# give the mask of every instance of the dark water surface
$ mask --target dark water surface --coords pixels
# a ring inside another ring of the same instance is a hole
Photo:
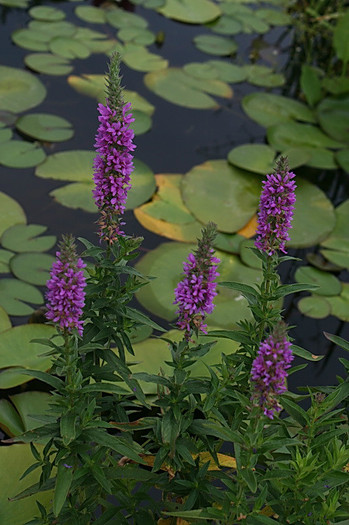
[[[219,99],[220,107],[216,110],[196,110],[179,107],[167,102],[148,90],[143,83],[143,74],[132,70],[122,64],[123,83],[127,89],[137,91],[156,107],[151,131],[134,139],[137,145],[136,157],[150,166],[155,173],[185,173],[194,166],[208,160],[225,158],[234,146],[247,143],[264,143],[265,130],[247,117],[241,110],[241,97],[259,89],[246,83],[233,85],[234,95],[232,100]],[[40,179],[34,175],[34,169],[16,169],[0,166],[0,189],[17,200],[25,210],[29,223],[47,225],[50,233],[58,235],[67,232],[95,240],[97,215],[64,207],[54,201],[48,194],[60,185],[59,181]],[[290,377],[290,389],[302,384],[332,384],[336,382],[336,374],[342,374],[342,368],[337,359],[346,354],[326,340],[322,334],[324,330],[349,339],[349,327],[332,316],[318,322],[299,314],[296,305],[298,298],[286,303],[286,321],[296,327],[290,332],[297,344],[316,354],[328,354],[324,360],[316,364],[310,363],[307,368]],[[65,76],[38,75],[47,88],[47,98],[33,112],[53,113],[66,118],[74,125],[75,135],[71,140],[45,148],[48,154],[66,150],[81,149],[93,149],[97,124],[96,100],[79,94],[69,86]],[[150,51],[160,54],[169,60],[170,66],[181,66],[187,62],[207,60],[207,55],[194,48],[192,41],[194,35],[208,31],[202,26],[187,25],[168,20],[151,10],[135,7],[134,11],[148,20],[150,31],[165,31],[165,41],[160,50],[154,45],[149,47]],[[27,27],[30,16],[22,9],[8,9],[0,6],[0,64],[20,68],[24,67],[23,57],[30,52],[11,43],[11,34],[15,29]],[[348,192],[343,183],[343,173],[331,171],[318,176],[319,171],[304,168],[296,170],[298,174],[316,182],[329,196],[336,205],[348,196]],[[142,251],[147,251],[167,240],[144,229],[135,219],[132,211],[125,214],[127,233],[144,236]],[[104,73],[107,66],[107,57],[99,53],[83,60],[73,60],[74,75]],[[237,35],[236,40],[239,45],[237,64],[247,62],[253,35]],[[34,2],[33,5],[49,5],[58,7],[67,13],[67,20],[71,19],[74,8],[82,3],[54,2]],[[296,268],[294,264],[281,270],[283,280],[291,282]],[[263,38],[272,45],[279,40],[281,29],[274,29]],[[285,64],[287,60],[286,48],[278,56],[279,63]],[[306,250],[297,250],[290,254],[301,258],[305,258]],[[115,36],[117,30],[106,25],[111,36]],[[13,318],[14,324],[21,324],[24,318]],[[93,27],[79,20],[80,26]],[[283,45],[287,46],[289,37],[284,40]],[[164,327],[166,322],[158,320]],[[96,25],[95,30],[102,30]]]

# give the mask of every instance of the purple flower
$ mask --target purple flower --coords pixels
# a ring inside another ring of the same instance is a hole
[[[86,266],[81,259],[77,257],[74,242],[72,236],[65,236],[60,246],[61,250],[56,253],[57,260],[53,263],[47,286],[48,290],[46,295],[47,303],[47,309],[46,318],[58,324],[61,330],[71,332],[75,327],[81,336],[83,332],[83,323],[80,319],[84,302],[85,295],[84,288],[86,284],[82,269]]]
[[[287,160],[285,157],[281,157],[278,163],[274,174],[266,176],[266,180],[263,183],[263,188],[260,200],[258,219],[257,238],[254,245],[259,249],[271,255],[275,254],[278,249],[287,254],[285,244],[289,239],[288,231],[292,227],[291,222],[293,217],[294,205],[296,200],[295,193],[296,185],[294,180],[295,174],[288,171]]]
[[[178,309],[176,313],[179,315],[177,325],[180,329],[185,331],[185,337],[188,341],[193,330],[197,332],[200,330],[205,334],[207,326],[204,322],[206,314],[212,313],[214,308],[213,299],[217,295],[215,279],[219,274],[216,267],[220,260],[213,256],[214,251],[212,245],[216,232],[216,227],[211,222],[207,227],[202,230],[202,239],[199,240],[197,251],[193,254],[189,254],[187,261],[183,263],[184,277],[179,283],[174,291],[175,295],[175,299],[174,304],[178,304]]]
[[[256,389],[251,399],[264,409],[264,414],[272,420],[275,412],[279,412],[281,408],[277,400],[278,396],[287,390],[285,382],[287,375],[286,370],[289,368],[294,357],[291,350],[291,344],[286,338],[286,331],[284,325],[280,325],[280,327],[276,328],[273,334],[269,335],[260,345],[258,353],[252,364],[251,374],[251,378]]]

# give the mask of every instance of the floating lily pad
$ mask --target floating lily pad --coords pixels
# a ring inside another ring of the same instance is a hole
[[[44,507],[48,507],[53,497],[53,491],[41,492],[15,502],[8,500],[39,481],[40,472],[39,468],[32,472],[23,479],[20,479],[25,470],[33,464],[34,460],[29,444],[14,444],[14,445],[1,447],[0,454],[0,467],[2,472],[11,472],[11,479],[4,476],[1,485],[0,508],[0,522],[4,524],[21,525],[27,521],[35,518],[38,514],[37,499]],[[42,454],[43,447],[40,444],[36,446]]]
[[[253,93],[244,97],[242,103],[243,108],[247,115],[261,125],[267,127],[275,125],[293,119],[308,122],[315,122],[315,118],[313,112],[304,104],[292,99],[278,95],[258,92],[259,93]]]
[[[331,314],[331,307],[327,299],[323,297],[313,294],[312,296],[306,297],[301,298],[297,305],[299,310],[302,314],[315,319],[321,319],[325,318]]]
[[[308,283],[313,284],[319,286],[315,291],[317,295],[326,296],[335,296],[341,294],[342,285],[340,281],[333,275],[327,272],[324,272],[318,269],[307,266],[302,267],[298,268],[295,274],[295,278],[296,282],[301,283]]]
[[[240,246],[245,237],[237,233],[235,234],[227,234],[218,232],[214,241],[214,248],[222,251],[235,254],[239,254],[240,250]]]
[[[80,6],[76,6],[75,13],[77,17],[87,22],[94,23],[105,23],[106,21],[105,11],[101,8],[85,5]]]
[[[325,148],[320,148],[315,147],[307,149],[310,154],[310,159],[306,163],[308,166],[320,169],[337,169],[338,167],[335,161],[335,157],[334,152],[329,150]]]
[[[260,144],[245,144],[232,149],[228,154],[228,161],[232,164],[241,168],[257,173],[264,174],[272,172],[274,167],[275,150],[268,145]]]
[[[260,191],[260,180],[258,176],[229,165],[225,160],[214,160],[195,167],[186,174],[182,182],[182,195],[185,204],[194,216],[202,223],[207,223],[211,220],[216,223],[219,231],[233,233],[243,227],[254,214],[258,206]]]
[[[0,273],[10,273],[10,268],[9,263],[10,259],[14,256],[14,253],[10,251],[2,249],[0,249]]]
[[[82,59],[90,56],[90,50],[80,41],[67,37],[62,37],[58,36],[49,41],[49,50],[53,53],[59,56],[69,59],[73,59],[78,58]]]
[[[247,81],[254,85],[262,87],[268,87],[270,88],[283,86],[285,82],[285,78],[283,74],[279,73],[275,73],[272,69],[265,66],[257,65],[248,65],[244,67],[247,77]]]
[[[6,399],[0,399],[0,426],[1,430],[11,437],[24,433],[24,426],[22,421],[18,413],[12,404]]]
[[[12,126],[15,122],[17,118],[17,115],[9,111],[3,110],[0,109],[0,129],[5,127],[8,126]]]
[[[226,84],[217,80],[209,80],[203,81],[186,74],[183,70],[175,68],[167,68],[167,69],[146,74],[144,78],[144,82],[149,89],[168,101],[181,106],[197,109],[208,109],[217,107],[217,102],[205,93],[209,93],[228,98],[232,97],[232,89]]]
[[[125,46],[124,51],[122,55],[122,59],[128,67],[137,71],[147,72],[154,71],[162,70],[168,66],[168,60],[164,59],[159,55],[149,52],[146,47],[140,45],[128,43]]]
[[[234,54],[237,50],[237,44],[234,40],[226,38],[221,36],[205,34],[195,36],[193,40],[196,47],[201,51],[210,54],[222,56],[228,56]]]
[[[152,125],[152,121],[151,117],[147,114],[141,111],[137,110],[132,110],[132,114],[135,119],[136,120],[132,123],[130,127],[134,130],[135,135],[138,135],[143,134],[150,130]]]
[[[7,7],[20,8],[27,8],[28,6],[29,0],[0,0],[0,5],[3,5]]]
[[[56,237],[52,235],[48,236],[39,236],[47,230],[46,226],[30,224],[31,225],[18,224],[7,229],[3,234],[1,238],[1,243],[3,247],[9,250],[13,250],[15,252],[41,252],[49,250],[55,245]]]
[[[25,64],[31,69],[37,72],[52,75],[65,75],[70,73],[73,69],[73,67],[68,60],[62,57],[59,57],[50,53],[34,53],[28,55],[24,57]]]
[[[46,155],[43,149],[36,144],[18,140],[12,140],[4,143],[0,143],[0,164],[10,167],[17,168],[25,168],[37,166],[39,164],[45,159]]]
[[[10,396],[10,398],[18,413],[25,431],[31,430],[44,424],[31,416],[48,414],[46,413],[49,408],[49,403],[52,402],[52,396],[46,392],[34,391],[27,391],[29,392],[24,392]]]
[[[206,23],[215,19],[221,14],[219,7],[209,0],[166,0],[166,4],[157,10],[166,17],[183,22],[194,24],[201,24]]]
[[[287,156],[290,169],[293,169],[308,163],[312,157],[316,156],[318,152],[318,148],[305,148],[300,147],[296,148],[290,148],[283,151],[280,156]]]
[[[348,228],[349,214],[349,200],[346,200],[335,209],[335,225],[329,236],[321,243],[323,247],[335,250],[341,251],[345,251],[349,253],[349,232]]]
[[[321,127],[329,136],[338,141],[342,142],[349,143],[349,96],[336,99],[338,98],[327,98],[321,101],[316,110],[318,119]]]
[[[329,261],[335,265],[340,268],[349,268],[349,252],[347,251],[337,250],[327,249],[323,249],[322,251],[321,249],[321,254]]]
[[[125,42],[131,42],[138,45],[147,46],[153,44],[155,41],[156,37],[154,33],[148,29],[136,27],[125,27],[120,29],[117,35],[119,39]]]
[[[292,19],[290,15],[283,11],[267,8],[258,8],[255,12],[256,15],[266,21],[268,24],[276,26],[281,25],[279,26],[289,25],[292,23]]]
[[[96,154],[92,151],[82,150],[75,150],[56,153],[47,157],[44,163],[37,167],[35,173],[38,177],[59,180],[82,182],[88,182],[92,181],[93,167],[93,161]]]
[[[13,134],[11,129],[6,128],[2,128],[1,130],[0,128],[0,142],[6,142],[10,140],[11,140]]]
[[[117,46],[117,41],[113,39],[89,39],[82,36],[82,31],[87,28],[79,28],[74,38],[77,40],[81,40],[86,47],[88,48],[91,53],[103,53],[107,54],[113,50],[115,50],[116,44]]]
[[[59,142],[69,140],[74,135],[74,131],[70,122],[63,118],[55,115],[36,113],[25,115],[19,118],[16,123],[16,128],[23,133],[38,140],[48,142]]]
[[[316,148],[341,148],[343,145],[326,135],[318,128],[309,124],[305,124],[294,122],[288,122],[275,125],[268,128],[267,133],[268,141],[273,147],[279,151],[292,147],[302,147],[306,146]]]
[[[240,256],[243,263],[252,268],[262,269],[262,262],[260,258],[250,249],[255,247],[255,241],[250,239],[245,239],[240,243],[239,248]]]
[[[20,113],[36,106],[42,102],[46,95],[46,90],[41,81],[29,72],[14,68],[0,65],[0,110],[9,111],[15,113]]]
[[[330,303],[331,309],[331,314],[335,316],[341,320],[345,322],[349,321],[349,283],[343,283],[343,288],[341,294],[338,296],[325,298]]]
[[[136,14],[117,7],[109,9],[105,12],[106,16],[107,22],[114,27],[120,29],[124,27],[136,27],[145,28],[148,26],[148,22],[142,17]]]
[[[240,7],[238,12],[235,12],[235,18],[241,23],[242,27],[244,33],[257,33],[261,34],[266,33],[269,29],[269,25],[263,20],[256,16],[255,12],[250,9],[248,13],[244,13]],[[245,10],[249,8],[244,7]]]
[[[336,160],[342,169],[348,173],[349,173],[349,149],[343,149],[343,150],[336,152],[335,155]]]
[[[28,25],[29,29],[39,34],[39,33],[43,35],[46,34],[50,40],[55,37],[60,36],[70,37],[74,35],[77,29],[75,25],[65,20],[61,21],[47,23],[47,22],[36,20],[31,20]]]
[[[322,253],[309,253],[307,254],[306,255],[306,260],[313,266],[323,271],[330,272],[340,272],[342,268],[336,265],[331,263],[324,258],[321,254]]]
[[[4,332],[4,331],[9,329],[12,327],[11,322],[8,315],[5,310],[1,307],[0,308],[0,332]]]
[[[152,9],[156,9],[165,5],[166,4],[166,0],[131,0],[132,3],[136,5],[141,5],[147,8]]]
[[[62,205],[74,209],[82,209],[87,212],[96,213],[97,209],[92,195],[92,191],[95,187],[94,182],[75,182],[51,191],[50,194],[54,199]]]
[[[321,243],[329,234],[333,230],[335,223],[335,214],[333,206],[331,202],[324,193],[316,186],[305,180],[298,178],[297,183],[295,210],[292,229],[290,231],[290,240],[287,245],[293,248],[302,248],[315,245]]]
[[[169,321],[175,320],[177,307],[172,304],[174,299],[174,290],[182,276],[183,262],[195,246],[173,242],[162,244],[142,258],[137,264],[137,269],[145,275],[156,276],[151,282],[137,292],[137,298],[143,306],[156,315]],[[251,315],[250,314],[247,303],[240,293],[224,288],[219,288],[217,296],[214,301],[216,305],[214,312],[209,316],[210,323],[222,327],[232,327],[237,322]],[[224,281],[231,280],[242,282],[249,284],[260,282],[261,278],[261,272],[243,265],[238,257],[220,252],[216,254],[222,261],[219,267],[220,275],[219,279]]]
[[[235,35],[242,32],[242,26],[240,22],[231,16],[226,15],[222,15],[215,21],[209,24],[210,29],[214,32],[219,34],[228,35]]]
[[[0,237],[7,229],[16,224],[26,224],[26,216],[24,211],[20,204],[12,198],[4,193],[0,191]]]
[[[10,265],[12,272],[18,279],[34,285],[45,285],[50,276],[49,271],[55,259],[55,258],[48,254],[38,253],[20,253],[11,258]]]
[[[247,73],[244,67],[238,66],[222,60],[211,60],[207,63],[214,68],[217,73],[217,78],[222,81],[230,83],[236,83],[245,81],[247,77]]]
[[[47,6],[34,6],[28,11],[31,17],[38,20],[51,22],[54,21],[62,21],[65,17],[65,13],[61,10],[53,7]]]
[[[9,315],[20,316],[29,315],[33,312],[33,308],[25,303],[43,304],[43,297],[40,291],[30,284],[14,279],[7,278],[0,280],[0,306],[2,306]]]
[[[150,199],[154,192],[156,187],[156,183],[153,171],[144,163],[138,159],[134,159],[134,170],[131,176],[131,182],[132,186],[128,194],[126,205],[126,209],[133,209],[138,206]]]
[[[196,78],[201,79],[214,79],[218,78],[218,74],[216,69],[208,62],[204,63],[196,63],[195,62],[186,64],[183,68],[184,72]]]
[[[48,33],[44,33],[38,32],[29,28],[19,29],[14,31],[11,36],[13,42],[20,47],[26,49],[33,51],[48,51],[49,47],[48,44],[50,40]]]

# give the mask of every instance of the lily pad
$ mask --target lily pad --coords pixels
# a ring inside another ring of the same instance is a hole
[[[237,50],[238,47],[236,41],[221,36],[205,34],[195,36],[193,40],[196,47],[201,51],[210,54],[222,56],[228,56],[234,54]]]
[[[312,296],[306,297],[301,298],[297,305],[299,310],[302,314],[315,319],[321,319],[325,318],[331,314],[331,307],[327,299],[323,297],[313,294]]]
[[[12,404],[6,399],[0,399],[0,426],[1,430],[7,434],[7,436],[11,437],[19,435],[24,432],[24,426],[22,421],[18,413]]]
[[[125,27],[120,29],[117,35],[119,39],[125,42],[131,42],[143,46],[147,46],[152,44],[155,42],[156,38],[155,34],[151,31],[147,29],[143,28],[135,27]]]
[[[175,320],[177,307],[172,304],[174,299],[174,290],[182,276],[183,262],[196,246],[172,242],[162,244],[142,258],[136,265],[137,269],[144,275],[148,275],[156,277],[138,291],[136,295],[142,305],[156,315],[169,321]],[[232,327],[240,320],[251,317],[246,301],[239,292],[220,287],[215,302],[216,306],[213,313],[209,317],[210,323],[222,327]],[[222,260],[219,266],[220,275],[219,280],[225,281],[230,280],[253,284],[261,281],[261,272],[243,265],[238,257],[221,252],[217,252],[217,256]]]
[[[2,306],[9,315],[20,316],[30,315],[34,309],[26,303],[39,304],[43,304],[43,297],[40,291],[30,284],[15,279],[7,278],[0,280],[0,306]]]
[[[7,7],[20,8],[27,8],[28,6],[29,0],[0,0],[0,5],[3,5]]]
[[[252,268],[262,269],[262,262],[260,258],[250,249],[255,247],[255,241],[250,239],[245,239],[240,243],[239,248],[240,256],[243,263]]]
[[[235,35],[242,32],[242,26],[240,22],[231,16],[225,15],[224,14],[215,21],[209,24],[210,29],[214,32],[219,34],[228,35]]]
[[[124,51],[122,55],[122,59],[125,64],[132,69],[137,71],[148,72],[161,70],[168,67],[168,60],[164,59],[159,55],[149,52],[146,47],[139,45],[131,43],[127,43],[125,46]]]
[[[65,17],[65,13],[61,10],[53,7],[47,6],[33,6],[29,11],[30,16],[35,19],[38,20],[50,22],[55,21],[62,21]]]
[[[268,24],[276,26],[283,26],[292,24],[292,19],[290,15],[283,11],[269,8],[258,8],[255,12],[257,16],[266,21]]]
[[[314,284],[320,287],[315,290],[317,295],[326,296],[335,296],[341,294],[342,285],[340,281],[333,275],[327,272],[324,272],[318,269],[307,266],[302,267],[298,268],[295,274],[295,278],[296,282],[301,283],[307,283]]]
[[[37,370],[45,371],[49,369],[51,365],[51,357],[41,355],[46,352],[46,347],[39,343],[31,341],[34,339],[51,337],[56,331],[54,327],[41,324],[27,324],[25,325],[17,326],[0,334],[0,389],[7,389],[27,382],[31,380],[30,376],[16,372],[16,368],[27,368]]]
[[[229,63],[222,60],[211,60],[207,63],[214,68],[217,73],[217,78],[222,81],[230,83],[236,83],[245,81],[247,77],[246,71],[244,67]]]
[[[339,143],[323,133],[320,129],[312,125],[294,122],[288,122],[275,125],[268,128],[267,133],[268,142],[276,149],[279,151],[292,147],[302,147],[306,146],[316,148],[341,148],[344,144]]]
[[[140,135],[145,133],[150,130],[152,125],[152,121],[151,117],[147,114],[141,111],[137,110],[132,110],[132,114],[135,119],[135,121],[131,124],[130,128],[134,130],[135,135]]]
[[[3,128],[1,129],[0,130],[0,142],[6,142],[10,140],[11,140],[13,134],[11,129],[7,128]]]
[[[0,273],[9,273],[11,272],[9,264],[10,259],[14,256],[14,253],[10,251],[2,249],[0,249]]]
[[[49,47],[48,44],[50,40],[48,33],[44,33],[38,32],[29,28],[25,28],[23,29],[19,29],[14,31],[11,36],[13,42],[19,47],[33,51],[48,51]]]
[[[49,271],[55,259],[55,258],[48,254],[38,253],[20,253],[11,258],[10,265],[13,274],[19,279],[25,282],[35,285],[45,285],[50,276]]]
[[[204,63],[196,62],[186,64],[183,68],[184,72],[196,78],[201,79],[217,79],[218,75],[217,70],[208,62]]]
[[[50,249],[56,244],[56,236],[51,235],[49,236],[39,236],[47,230],[46,226],[37,225],[31,224],[32,225],[17,224],[7,229],[3,234],[1,238],[1,243],[4,248],[17,252],[42,252]]]
[[[85,5],[75,7],[75,12],[76,16],[84,21],[92,23],[105,23],[106,21],[105,11],[101,8]]]
[[[314,148],[308,148],[308,152],[311,154],[310,159],[306,163],[308,166],[320,169],[326,169],[328,170],[333,169],[337,169],[338,167],[335,161],[335,157],[334,152],[324,148],[312,147]]]
[[[324,193],[315,185],[303,179],[298,178],[297,183],[295,210],[292,229],[290,231],[290,236],[291,240],[288,242],[288,246],[294,248],[302,248],[315,245],[321,243],[330,233],[333,229],[335,224],[335,214],[333,206],[331,202]]]
[[[1,307],[0,308],[0,332],[4,332],[4,331],[9,329],[12,327],[11,322],[8,315],[5,310]]]
[[[126,209],[133,209],[150,199],[154,192],[156,188],[156,183],[153,171],[144,163],[138,159],[134,159],[134,170],[131,176],[131,182],[132,186],[128,194],[126,205]]]
[[[325,298],[330,303],[331,309],[331,314],[335,316],[341,320],[345,322],[349,321],[349,283],[343,283],[343,288],[341,294],[338,296]]]
[[[25,470],[33,464],[34,460],[29,444],[14,444],[0,449],[0,467],[2,472],[11,472],[11,477],[3,477],[3,481],[1,485],[0,508],[0,522],[4,524],[21,525],[27,521],[35,518],[38,514],[37,500],[44,506],[48,507],[53,497],[53,491],[41,492],[15,502],[8,500],[39,481],[40,473],[39,469],[32,472],[23,479],[20,479]],[[43,447],[40,444],[36,446],[42,454]]]
[[[0,110],[11,111],[9,112],[18,113],[25,111],[38,105],[43,101],[46,95],[46,89],[40,80],[29,72],[14,68],[0,65]]]
[[[37,72],[52,75],[66,75],[70,73],[73,69],[73,67],[68,60],[62,57],[59,57],[50,53],[34,53],[28,55],[24,57],[24,61],[27,67]]]
[[[349,253],[349,232],[348,228],[349,214],[349,200],[346,200],[335,209],[335,225],[329,236],[321,243],[322,246],[333,250],[344,251]]]
[[[321,101],[316,110],[318,119],[321,127],[329,136],[338,141],[342,142],[349,143],[349,96],[338,98],[327,98]]]
[[[242,103],[243,108],[247,115],[262,126],[267,127],[275,125],[293,119],[308,122],[315,122],[315,118],[313,113],[306,105],[287,97],[268,93],[253,93],[244,97]]]
[[[338,163],[342,169],[348,173],[349,173],[349,149],[344,149],[335,153],[335,158]]]
[[[25,115],[19,118],[16,123],[16,128],[23,133],[38,140],[48,142],[59,142],[69,140],[75,134],[71,123],[67,120],[61,117],[54,115],[38,113],[32,114]]]
[[[157,10],[166,17],[186,23],[197,24],[203,24],[211,21],[217,18],[222,13],[218,6],[209,0],[166,0],[166,4]]]
[[[335,265],[340,268],[349,268],[349,252],[347,251],[336,250],[328,249],[323,249],[322,251],[321,249],[321,254],[329,261]]]
[[[0,237],[7,229],[16,224],[26,224],[27,221],[25,213],[23,209],[18,202],[9,196],[2,192],[0,192]]]
[[[272,69],[265,66],[257,65],[248,65],[244,67],[247,77],[247,81],[254,85],[261,87],[268,87],[270,88],[283,86],[285,82],[285,78],[283,74],[279,73],[275,73]]]
[[[78,58],[82,59],[90,56],[90,51],[81,41],[68,37],[62,37],[58,36],[49,41],[49,50],[53,53],[59,56],[69,59],[73,59]]]
[[[39,34],[39,33],[43,35],[45,34],[49,41],[53,38],[58,36],[63,37],[70,37],[74,35],[77,29],[75,25],[65,20],[61,21],[47,23],[46,21],[33,20],[28,23],[29,29]]]
[[[254,214],[258,206],[260,191],[260,180],[258,176],[229,165],[225,160],[214,160],[195,167],[186,174],[182,182],[182,194],[184,203],[193,215],[202,223],[207,223],[211,220],[216,223],[219,231],[233,233],[243,227]]]
[[[106,10],[106,18],[108,23],[114,27],[120,29],[124,27],[136,27],[145,28],[148,26],[148,22],[142,17],[136,14],[117,7]]]
[[[236,147],[228,153],[228,160],[231,164],[255,173],[265,174],[273,171],[274,166],[275,150],[268,145],[260,144],[247,144]]]
[[[46,415],[49,408],[49,403],[52,402],[52,396],[46,392],[34,391],[29,391],[9,396],[20,417],[25,431],[31,430],[39,427],[44,424],[31,416],[40,415]]]
[[[42,164],[36,168],[35,174],[40,178],[81,182],[88,182],[92,181],[93,169],[93,161],[96,154],[92,151],[82,150],[76,150],[61,152],[48,156]]]
[[[54,199],[62,205],[74,209],[80,209],[92,213],[96,213],[97,209],[92,195],[92,191],[95,187],[94,182],[75,182],[51,191],[50,194]]]
[[[18,140],[12,140],[4,143],[0,143],[0,164],[10,167],[17,168],[25,168],[37,166],[39,164],[45,159],[46,155],[43,149],[36,144]]]

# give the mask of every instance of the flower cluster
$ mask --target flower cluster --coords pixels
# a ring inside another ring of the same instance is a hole
[[[251,378],[255,385],[255,391],[251,399],[257,402],[259,406],[263,407],[265,415],[272,420],[275,412],[279,412],[281,408],[277,400],[278,396],[287,390],[285,382],[287,375],[286,370],[290,367],[294,356],[292,355],[291,344],[286,338],[285,328],[281,326],[281,328],[276,328],[273,334],[269,335],[260,345],[257,357],[253,361],[251,373]]]
[[[86,285],[83,269],[86,266],[81,259],[77,257],[74,243],[72,237],[63,237],[61,245],[61,250],[56,253],[57,260],[53,263],[50,278],[47,282],[48,291],[46,295],[47,303],[47,309],[46,318],[57,324],[61,330],[71,332],[75,327],[81,336],[83,332],[83,321],[79,319],[81,318],[85,295],[84,289]]]
[[[189,340],[192,330],[206,332],[207,325],[204,322],[206,314],[211,314],[214,308],[213,299],[217,295],[215,279],[219,274],[216,267],[220,260],[213,256],[214,251],[212,245],[216,232],[215,224],[210,223],[207,227],[202,230],[202,239],[199,240],[197,251],[193,254],[189,254],[187,261],[183,263],[184,277],[179,283],[174,291],[175,295],[175,299],[174,304],[178,304],[178,309],[176,313],[179,315],[177,325],[180,329],[185,331],[185,338]]]
[[[289,239],[288,231],[291,227],[291,223],[293,216],[294,204],[296,199],[295,194],[296,185],[294,180],[295,174],[288,171],[287,161],[285,157],[282,157],[278,163],[274,174],[268,175],[263,183],[263,188],[260,201],[258,220],[257,238],[254,245],[259,249],[271,255],[275,254],[278,249],[285,253],[285,244]]]

